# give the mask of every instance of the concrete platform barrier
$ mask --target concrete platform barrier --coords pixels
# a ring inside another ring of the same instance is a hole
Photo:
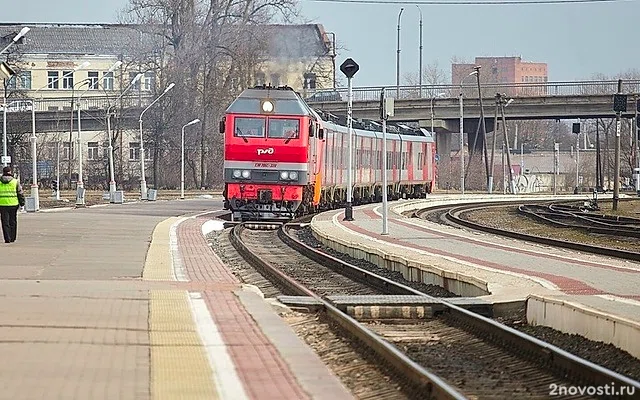
[[[619,348],[628,352],[636,358],[640,358],[640,323],[616,316],[579,304],[558,299],[534,295],[530,295],[527,299],[527,308],[526,313],[528,324],[547,326],[566,333],[580,335],[592,340],[612,344]]]
[[[472,297],[490,294],[487,282],[469,275],[462,274],[442,269],[430,264],[426,261],[416,261],[416,257],[404,257],[378,247],[360,242],[352,242],[327,232],[330,230],[320,228],[317,222],[312,221],[311,226],[315,237],[326,246],[339,252],[347,254],[358,259],[362,259],[380,267],[393,271],[400,272],[406,280],[441,286],[451,292],[464,297]]]

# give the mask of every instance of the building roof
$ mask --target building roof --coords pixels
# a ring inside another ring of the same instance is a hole
[[[102,24],[30,24],[0,23],[0,47],[5,45],[25,26],[32,28],[19,43],[20,50],[23,54],[114,55],[129,55],[138,54],[146,49],[150,50],[159,47],[160,36],[144,32],[148,27],[140,25]],[[312,24],[305,25],[271,25],[261,26],[256,29],[261,36],[267,33],[270,38],[268,45],[268,56],[280,58],[293,58],[314,57],[327,55],[331,49],[322,25]],[[155,41],[158,45],[154,46]]]

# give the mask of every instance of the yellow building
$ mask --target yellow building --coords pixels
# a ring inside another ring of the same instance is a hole
[[[60,125],[58,132],[37,135],[40,149],[49,149],[38,157],[53,164],[57,157],[57,148],[61,149],[62,175],[70,175],[74,181],[78,144],[77,129],[73,124],[72,110],[104,110],[109,106],[142,104],[153,94],[163,89],[156,87],[155,73],[134,60],[152,60],[162,46],[163,37],[142,32],[139,26],[98,24],[29,24],[30,31],[14,45],[0,59],[10,64],[17,74],[7,82],[7,111],[23,111],[26,104],[17,99],[32,99],[37,112],[58,112]],[[321,24],[303,25],[269,25],[258,28],[266,39],[266,52],[254,75],[254,84],[288,85],[301,92],[310,89],[333,87],[335,58],[334,36],[326,33]],[[80,143],[85,173],[84,182],[104,182],[107,150],[106,123],[101,129],[82,132]],[[123,131],[118,136],[120,145],[118,154],[120,179],[132,182],[139,178],[140,144],[137,130]],[[0,49],[5,47],[22,28],[23,24],[6,24],[0,24]],[[142,78],[130,88],[130,83],[140,73]],[[120,96],[127,87],[133,96]],[[151,152],[145,151],[145,159],[150,160]]]

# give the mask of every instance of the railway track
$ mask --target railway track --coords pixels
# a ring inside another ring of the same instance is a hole
[[[447,302],[434,298],[412,288],[375,275],[316,250],[299,241],[293,232],[300,224],[287,224],[274,232],[252,232],[243,225],[236,226],[230,233],[233,245],[245,258],[287,294],[313,297],[323,307],[325,317],[391,368],[403,382],[404,391],[411,398],[429,399],[493,398],[548,397],[550,384],[567,385],[574,384],[631,386],[640,391],[640,383],[581,359],[556,347]],[[394,321],[371,320],[361,323],[340,311],[327,297],[339,294],[411,294],[424,297],[426,301],[439,303],[444,310],[433,319]]]
[[[471,204],[444,207],[436,210],[426,209],[415,212],[415,216],[419,218],[433,220],[435,215],[442,221],[449,224],[468,228],[507,237],[558,247],[567,248],[583,252],[636,261],[640,261],[640,252],[636,252],[622,249],[605,247],[535,235],[484,225],[465,218],[466,214],[482,210],[488,207],[504,207],[504,205],[498,205],[490,203],[477,203]],[[635,227],[633,219],[620,218],[620,226],[616,227],[611,219],[604,217],[592,216],[579,218],[581,225],[575,224],[571,225],[560,220],[567,220],[572,217],[566,207],[557,204],[537,205],[529,204],[520,208],[523,213],[530,213],[534,218],[558,225],[563,223],[565,228],[580,228],[588,230],[593,233],[607,234],[615,236],[628,238],[628,232],[635,232],[636,237],[640,237],[640,229]],[[552,214],[557,217],[554,221],[548,216]]]

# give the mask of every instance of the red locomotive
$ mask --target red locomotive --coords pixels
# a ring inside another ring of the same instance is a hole
[[[348,128],[323,119],[291,88],[256,87],[245,90],[227,109],[219,130],[225,135],[224,157],[225,209],[231,209],[234,221],[286,219],[317,210],[341,207],[346,204]],[[387,135],[388,195],[390,199],[422,197],[431,190],[435,175],[435,144],[432,137],[420,134],[408,135],[391,133]],[[373,130],[353,129],[354,145],[353,205],[382,200],[382,134]]]

